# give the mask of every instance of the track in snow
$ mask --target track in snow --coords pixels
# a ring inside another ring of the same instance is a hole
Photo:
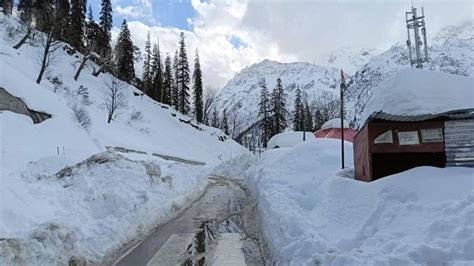
[[[177,217],[159,227],[155,230],[115,264],[119,265],[205,265],[220,264],[225,261],[227,265],[264,265],[260,250],[261,241],[257,238],[259,234],[257,224],[255,204],[239,181],[216,176],[211,176],[207,187],[202,196],[186,209]]]

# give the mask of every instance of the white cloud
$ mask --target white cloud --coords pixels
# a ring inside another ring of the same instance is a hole
[[[225,0],[190,0],[196,12],[195,17],[187,19],[193,30],[185,32],[191,66],[195,48],[199,46],[205,84],[220,88],[236,73],[246,66],[267,58],[285,62],[297,60],[315,62],[325,54],[342,47],[385,49],[396,42],[404,42],[406,33],[404,17],[410,6],[409,1],[346,0],[342,1],[277,0],[273,1]],[[472,19],[473,6],[471,1],[439,1],[415,0],[415,6],[425,6],[428,36],[433,35],[443,26],[455,24],[467,19]],[[149,26],[137,21],[130,21],[129,24],[135,44],[143,48],[147,33],[150,29],[154,41],[159,35],[162,52],[174,53],[178,42],[179,29],[159,26]],[[244,45],[236,48],[230,43],[231,35],[239,38]],[[135,14],[135,10],[123,8],[121,12]]]

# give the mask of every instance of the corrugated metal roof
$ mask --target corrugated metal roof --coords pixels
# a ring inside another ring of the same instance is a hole
[[[436,114],[412,115],[395,115],[382,112],[382,111],[374,113],[369,117],[368,121],[379,120],[391,121],[396,122],[418,122],[430,120],[438,118],[446,118],[451,120],[468,119],[474,119],[474,108],[469,109],[455,110],[447,112]]]

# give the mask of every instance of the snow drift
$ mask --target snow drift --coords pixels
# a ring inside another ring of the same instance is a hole
[[[439,265],[459,263],[470,264],[474,263],[474,223],[474,195],[473,168],[446,168],[420,167],[369,183],[357,181],[351,178],[349,170],[340,171],[339,140],[317,139],[303,143],[289,149],[268,150],[262,157],[246,174],[246,179],[253,194],[259,202],[258,206],[264,235],[273,254],[274,262],[278,264],[304,265]],[[352,164],[352,156],[348,153],[347,166]],[[346,143],[347,150],[351,150],[351,145]]]

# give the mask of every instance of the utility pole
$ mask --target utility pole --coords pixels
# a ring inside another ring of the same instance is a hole
[[[342,168],[340,169],[344,169],[345,167],[344,156],[345,158],[344,149],[344,91],[346,88],[344,73],[342,69],[341,70],[341,74],[340,93],[340,110],[341,126],[340,131],[341,129],[341,160]]]
[[[406,12],[406,16],[407,38],[407,45],[409,50],[409,54],[411,67],[414,65],[418,68],[422,68],[424,62],[428,62],[428,55],[425,22],[424,10],[422,6],[422,16],[419,17],[417,14],[417,9],[412,6],[411,12]],[[413,35],[415,47],[412,49],[411,36]],[[421,39],[420,32],[420,28],[423,41]],[[413,57],[413,53],[415,54]]]

